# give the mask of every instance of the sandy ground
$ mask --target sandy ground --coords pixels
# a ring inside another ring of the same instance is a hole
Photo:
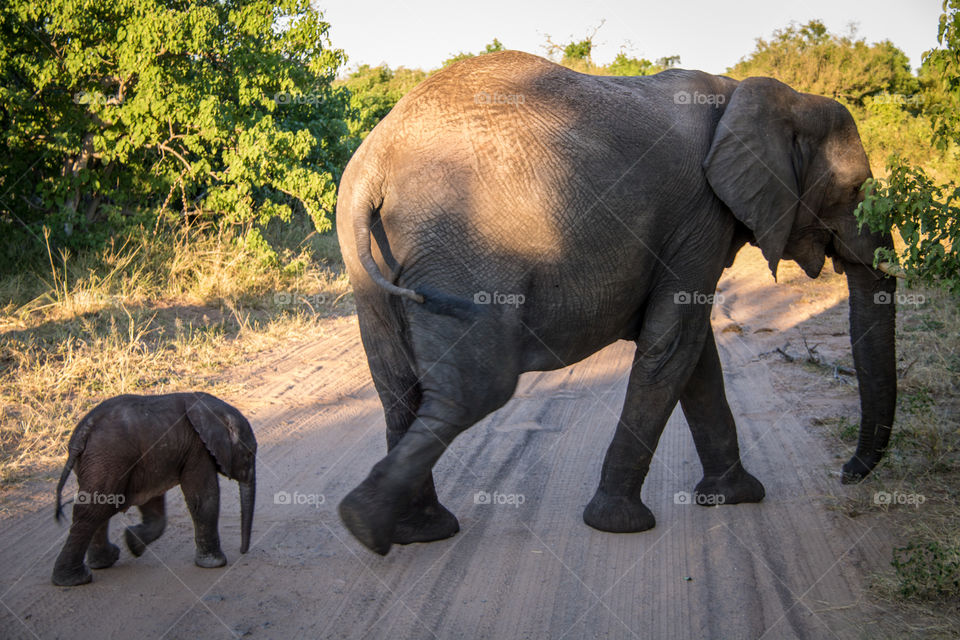
[[[366,550],[348,535],[336,515],[336,504],[385,452],[382,412],[369,376],[354,317],[329,319],[322,335],[303,339],[227,375],[243,383],[244,393],[227,399],[246,413],[257,432],[259,494],[251,551],[239,555],[239,512],[236,485],[223,479],[220,530],[229,565],[209,571],[193,566],[192,526],[178,489],[168,493],[169,528],[141,559],[124,550],[113,569],[96,571],[93,584],[76,588],[54,588],[48,577],[68,527],[53,522],[53,482],[45,479],[33,503],[9,491],[0,525],[0,637],[5,638],[572,638],[882,638],[891,614],[872,602],[865,590],[867,575],[889,563],[889,544],[881,516],[845,517],[825,507],[830,496],[843,495],[838,473],[842,460],[821,441],[810,420],[859,413],[854,380],[783,360],[774,348],[804,356],[803,337],[827,360],[850,366],[845,294],[836,276],[811,284],[793,267],[782,265],[779,285],[773,282],[758,251],[748,247],[724,277],[713,319],[746,467],[766,485],[767,497],[761,504],[708,508],[684,503],[677,493],[692,491],[702,472],[680,409],[666,427],[644,489],[644,499],[658,517],[656,529],[640,534],[613,535],[583,525],[581,511],[592,495],[623,399],[633,346],[622,341],[563,371],[525,374],[513,400],[460,437],[434,469],[441,501],[460,518],[461,533],[446,541],[395,548],[384,559]],[[118,543],[122,525],[133,523],[133,513],[115,517],[111,537]]]

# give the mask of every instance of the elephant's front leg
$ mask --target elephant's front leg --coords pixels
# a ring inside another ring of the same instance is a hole
[[[94,533],[91,543],[86,555],[87,562],[92,569],[103,569],[111,567],[118,560],[120,551],[118,547],[110,542],[108,533],[109,523],[108,518]]]
[[[638,339],[621,417],[612,442],[606,453],[599,487],[583,514],[584,521],[595,529],[619,533],[643,531],[655,527],[655,517],[641,500],[641,489],[662,432],[694,367],[703,344],[703,327],[708,326],[709,308],[702,305],[677,305],[671,293],[651,300]]]
[[[744,502],[759,502],[765,494],[762,484],[745,470],[740,459],[736,426],[725,395],[722,369],[712,331],[708,327],[705,342],[698,362],[680,397],[681,405],[691,431],[705,475],[695,488],[695,503],[703,505],[732,504]]]
[[[219,483],[215,464],[212,457],[205,450],[195,455],[192,464],[189,460],[181,477],[181,487],[185,500],[194,523],[196,548],[195,565],[205,568],[214,568],[224,566],[227,561],[220,545],[218,530],[219,504]]]
[[[142,522],[137,525],[127,527],[125,531],[125,541],[128,548],[134,556],[138,557],[144,553],[147,545],[158,539],[165,529],[166,520],[165,513],[165,494],[161,494],[145,503],[139,507],[142,517]]]

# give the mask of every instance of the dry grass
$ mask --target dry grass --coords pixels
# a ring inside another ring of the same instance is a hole
[[[894,551],[890,560],[892,568],[872,576],[871,593],[906,620],[923,622],[903,628],[904,637],[952,638],[960,624],[960,536],[956,524],[960,519],[960,311],[956,299],[942,292],[927,289],[901,290],[902,294],[913,295],[918,304],[899,304],[897,346],[899,357],[898,402],[896,423],[886,457],[867,480],[832,501],[832,507],[849,517],[883,511],[885,525],[893,527]],[[858,422],[856,415],[827,421],[832,437],[847,456],[852,453],[856,445]],[[882,504],[887,496],[893,496],[892,504]]]
[[[66,441],[80,417],[101,400],[122,393],[158,393],[190,389],[225,392],[225,384],[216,379],[221,369],[281,343],[292,331],[301,332],[327,315],[352,312],[349,286],[340,266],[335,235],[317,236],[297,253],[289,251],[269,265],[230,238],[188,228],[159,241],[148,236],[111,246],[99,254],[78,259],[51,250],[49,273],[21,274],[0,280],[0,483],[11,483],[54,468],[63,462]]]

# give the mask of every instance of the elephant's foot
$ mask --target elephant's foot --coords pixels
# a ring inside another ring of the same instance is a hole
[[[216,568],[221,567],[227,564],[227,559],[223,552],[218,549],[211,552],[203,552],[198,549],[195,555],[195,564],[202,568]]]
[[[765,489],[759,480],[741,468],[735,472],[731,472],[723,476],[705,476],[697,485],[694,492],[694,503],[704,506],[715,506],[723,504],[730,504],[759,502],[765,497]]]
[[[459,532],[459,524],[457,518],[441,504],[436,501],[432,504],[415,510],[411,509],[408,514],[397,520],[391,541],[397,544],[407,544],[419,542],[429,542],[449,538]]]
[[[125,543],[132,554],[136,557],[141,556],[145,551],[148,544],[154,540],[157,536],[152,537],[146,536],[140,525],[126,527],[124,534]]]
[[[59,586],[75,586],[85,584],[92,581],[92,573],[84,563],[77,567],[67,567],[55,566],[52,576],[52,584]]]
[[[842,466],[842,471],[841,480],[842,484],[856,484],[861,482],[875,467],[879,461],[879,456],[862,456],[854,455],[851,459]]]
[[[599,489],[585,509],[583,515],[584,522],[591,527],[603,531],[617,533],[639,532],[651,529],[655,526],[655,518],[652,513],[641,501],[622,496],[611,496]]]
[[[90,547],[87,552],[86,557],[87,563],[91,569],[105,569],[110,567],[118,560],[120,553],[119,546],[109,543],[101,547]]]
[[[365,481],[344,497],[338,506],[339,515],[349,532],[366,547],[381,555],[386,555],[389,551],[394,538],[396,527],[396,519],[393,513],[393,505],[377,496],[375,492],[369,488],[369,481]]]

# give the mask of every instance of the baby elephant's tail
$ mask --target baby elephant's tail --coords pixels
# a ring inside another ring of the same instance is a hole
[[[59,522],[63,514],[62,509],[62,490],[68,478],[70,473],[73,469],[79,456],[85,448],[87,439],[92,425],[92,421],[88,414],[80,423],[72,435],[68,445],[68,458],[66,462],[56,489],[56,499],[55,520]]]

